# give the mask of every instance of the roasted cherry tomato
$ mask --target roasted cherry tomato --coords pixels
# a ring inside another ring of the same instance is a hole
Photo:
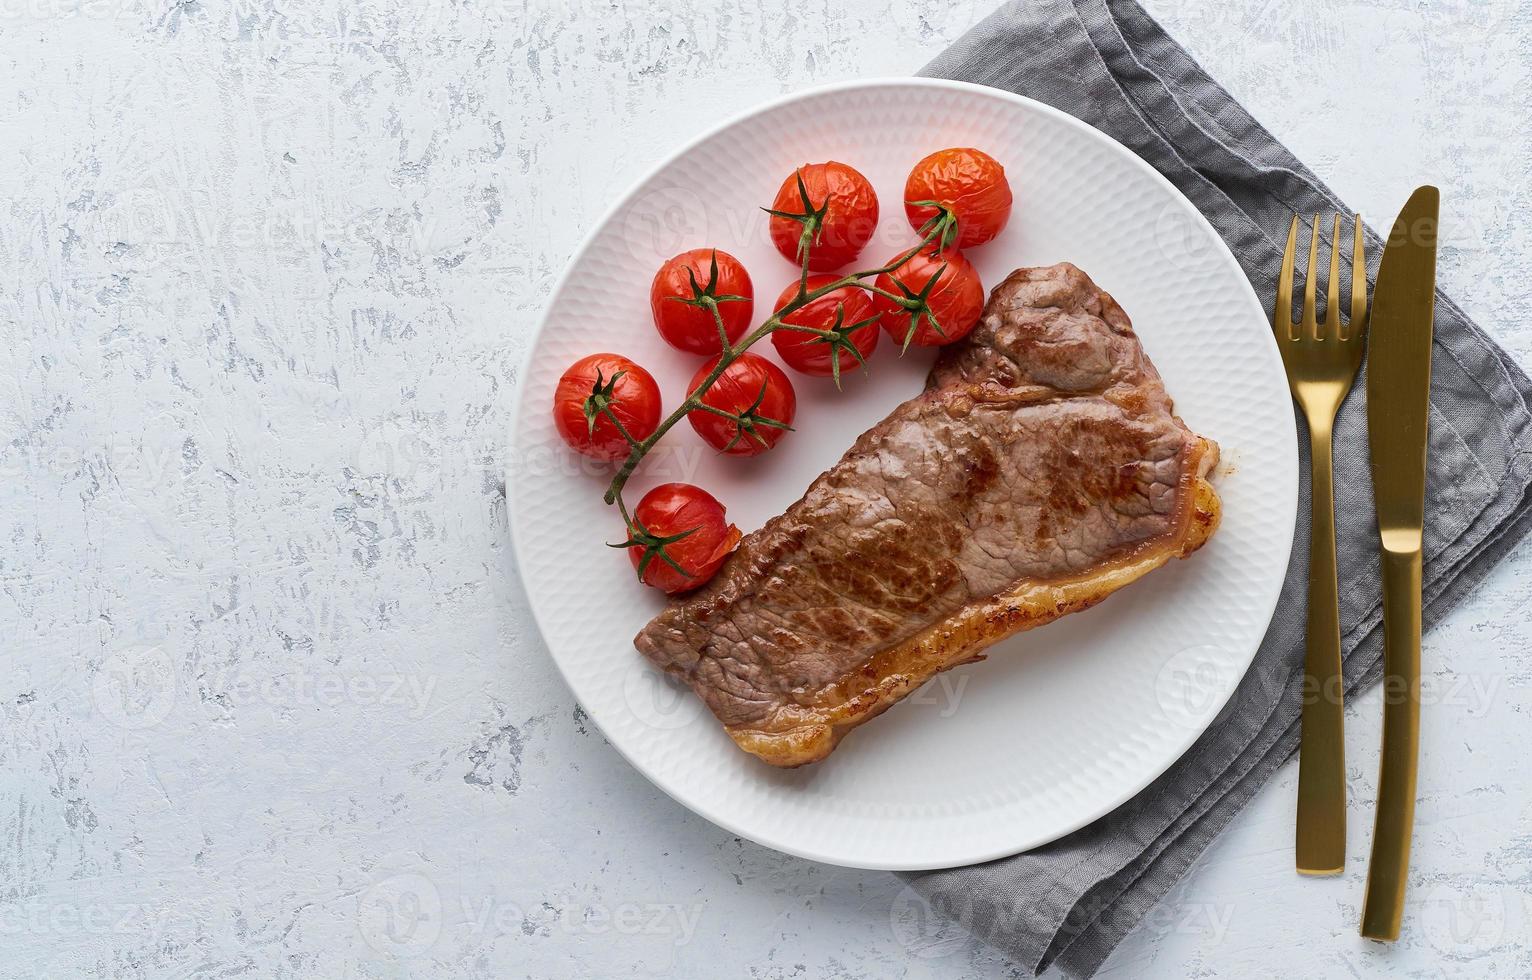
[[[789,329],[780,328],[771,333],[771,339],[779,355],[788,366],[807,375],[839,379],[840,372],[855,368],[876,348],[880,332],[871,295],[866,290],[850,286],[843,286],[815,299],[782,318],[784,323],[827,331],[841,327],[841,339],[835,340]],[[798,295],[799,284],[795,281],[780,293],[774,309],[779,311]],[[805,288],[810,291],[822,288],[836,279],[831,275],[815,274],[808,277]],[[854,330],[844,329],[871,320],[866,325]]]
[[[680,253],[663,264],[652,281],[650,299],[655,325],[661,335],[671,346],[686,352],[705,355],[719,354],[721,350],[719,331],[709,306],[716,305],[730,344],[739,339],[750,327],[753,313],[753,285],[745,267],[733,256],[718,249],[702,248]]]
[[[699,408],[687,413],[692,426],[705,441],[725,454],[737,456],[755,456],[774,446],[791,426],[796,410],[795,392],[786,374],[772,362],[754,353],[745,352],[729,365],[702,397],[703,405],[739,416],[739,421]],[[693,376],[689,391],[696,391],[715,367],[718,359],[714,358]]]
[[[912,256],[892,272],[880,275],[875,283],[879,288],[908,299],[919,299],[924,292],[924,308],[915,310],[902,307],[882,296],[874,298],[883,324],[898,345],[937,346],[957,341],[969,333],[980,317],[984,303],[984,291],[978,272],[960,251],[950,248],[938,254],[928,248]]]
[[[577,452],[594,459],[611,461],[625,458],[632,447],[603,409],[608,408],[634,440],[643,440],[654,432],[660,420],[661,398],[657,384],[651,375],[628,358],[612,353],[599,353],[582,358],[565,371],[556,387],[553,410],[555,424],[561,436]]]
[[[933,243],[944,249],[948,247],[966,248],[986,243],[998,235],[1008,221],[1012,205],[1012,192],[1003,167],[985,152],[969,147],[942,149],[919,161],[908,176],[904,196],[906,214],[912,226],[924,234],[932,221],[942,222],[940,235]]]
[[[848,165],[831,161],[826,163],[803,165],[785,179],[771,207],[769,229],[776,248],[793,263],[801,264],[801,247],[809,247],[809,268],[814,271],[832,271],[855,259],[876,229],[879,211],[876,193],[863,175]]]
[[[654,488],[642,498],[632,514],[636,527],[631,530],[627,548],[631,561],[644,583],[670,593],[685,591],[698,587],[710,579],[742,537],[736,526],[727,522],[725,508],[717,499],[699,487],[681,483],[667,483]]]

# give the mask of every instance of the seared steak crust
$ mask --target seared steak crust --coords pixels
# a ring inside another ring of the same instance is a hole
[[[976,658],[995,641],[1090,605],[1166,561],[1197,549],[1217,525],[1218,499],[1204,477],[1217,458],[1216,446],[1183,426],[1120,306],[1072,264],[1017,270],[995,289],[973,333],[944,351],[924,390],[868,431],[783,514],[746,537],[709,584],[673,603],[641,631],[634,644],[653,663],[690,684],[741,747],[774,765],[795,766],[827,756],[845,732],[888,708],[938,671]]]

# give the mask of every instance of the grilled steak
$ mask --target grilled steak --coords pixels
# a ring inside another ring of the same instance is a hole
[[[674,602],[639,633],[635,646],[654,664],[687,682],[743,749],[778,767],[822,760],[847,731],[881,713],[939,671],[979,658],[991,643],[1090,606],[1170,559],[1196,550],[1216,528],[1220,502],[1206,479],[1218,447],[1184,427],[1121,307],[1072,264],[1016,270],[995,290],[971,336],[944,350],[924,390],[867,432],[784,513],[745,538],[707,586]]]

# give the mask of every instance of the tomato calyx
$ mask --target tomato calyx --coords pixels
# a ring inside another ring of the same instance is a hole
[[[630,522],[628,540],[617,544],[607,543],[608,548],[625,549],[633,547],[644,547],[644,553],[637,566],[637,577],[642,584],[647,570],[654,559],[658,557],[683,577],[689,579],[695,577],[694,573],[684,568],[665,550],[667,546],[675,543],[691,535],[701,529],[700,525],[692,527],[673,535],[662,536],[653,534],[636,518]]]
[[[811,247],[818,243],[819,235],[827,214],[832,194],[826,194],[825,201],[819,208],[815,209],[803,178],[801,167],[795,170],[796,183],[803,212],[794,212],[769,208],[761,208],[770,215],[800,223],[803,227],[799,239],[797,251],[797,261],[801,264],[805,264]]]
[[[627,372],[622,370],[615,371],[608,379],[604,377],[602,372],[598,367],[591,393],[582,404],[582,411],[587,422],[587,433],[593,434],[599,417],[605,414],[616,428],[632,445],[637,441],[629,434],[611,407],[615,400],[615,389],[618,382]]]
[[[851,337],[851,333],[878,323],[882,317],[878,313],[859,321],[848,324],[844,323],[844,305],[837,305],[834,324],[825,330],[783,322],[779,329],[816,335],[811,342],[828,344],[831,349],[831,373],[836,388],[840,390],[840,353],[844,351],[850,354],[865,371],[867,365],[863,353]]]
[[[955,211],[943,203],[934,200],[906,201],[908,207],[924,207],[935,208],[936,212],[922,224],[917,232],[924,238],[930,234],[934,243],[933,253],[938,255],[956,242],[959,234],[958,217]]]
[[[904,296],[894,301],[909,312],[910,323],[902,343],[901,354],[905,352],[916,335],[923,318],[937,335],[945,340],[947,334],[942,330],[928,297],[949,266],[944,260],[918,292],[913,290],[896,276],[889,277],[892,282]]]
[[[760,427],[768,427],[786,431],[793,431],[792,426],[780,420],[759,414],[757,410],[766,398],[770,382],[763,380],[760,390],[752,403],[740,413],[732,412],[709,405],[699,400],[696,409],[731,420],[736,424],[736,430],[732,438],[718,451],[725,455],[747,435],[764,449],[770,448],[771,444],[760,431]]]

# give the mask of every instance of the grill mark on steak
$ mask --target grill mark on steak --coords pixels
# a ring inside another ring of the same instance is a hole
[[[944,350],[923,391],[859,437],[838,463],[815,480],[800,501],[747,537],[706,586],[671,603],[634,640],[644,657],[690,684],[740,746],[774,765],[800,765],[826,756],[845,732],[888,708],[939,670],[982,657],[983,648],[1004,637],[1086,607],[1170,559],[1194,551],[1216,527],[1219,501],[1204,477],[1217,457],[1217,446],[1185,429],[1121,307],[1074,265],[1063,264],[1017,270],[993,291],[980,322],[968,337]]]

